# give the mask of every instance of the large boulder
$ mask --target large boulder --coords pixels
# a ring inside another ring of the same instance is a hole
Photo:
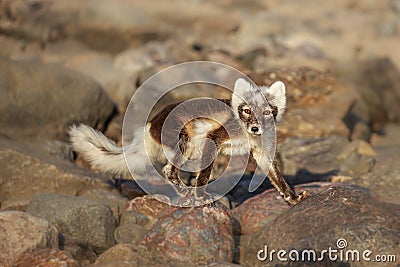
[[[123,267],[155,266],[176,267],[182,267],[192,265],[188,262],[184,262],[179,260],[173,260],[162,254],[156,251],[148,251],[144,248],[140,247],[136,245],[128,244],[117,244],[101,254],[93,265],[89,265],[92,267],[112,267],[116,266]]]
[[[36,216],[44,218],[51,222],[55,225],[62,235],[62,239],[63,245],[77,244],[83,247],[88,247],[98,253],[104,252],[108,248],[115,244],[115,240],[113,236],[116,227],[116,223],[113,215],[109,207],[102,202],[98,202],[88,198],[82,197],[75,197],[52,194],[41,194],[32,199],[27,209],[28,212]]]
[[[195,264],[207,264],[220,261],[231,262],[233,258],[234,242],[232,228],[232,218],[226,207],[217,202],[215,207],[206,207],[208,206],[189,208],[191,209],[174,207],[170,208],[163,213],[139,243],[150,250],[156,250],[172,259],[178,260],[189,261]]]
[[[32,251],[36,249],[53,248],[58,248],[59,245],[58,240],[58,230],[50,223],[47,220],[33,216],[27,213],[16,211],[0,211],[0,266],[9,266],[21,255],[26,252]]]
[[[0,103],[0,133],[7,136],[17,139],[32,137],[65,138],[68,126],[75,122],[80,122],[100,128],[104,128],[116,108],[113,103],[97,82],[84,75],[54,64],[46,64],[33,60],[23,60],[15,61],[2,58],[0,62]]]
[[[28,267],[32,266],[49,267],[80,267],[79,263],[67,252],[65,251],[54,249],[39,249],[32,252],[25,253],[21,256],[14,262],[13,267]]]
[[[269,259],[269,251],[282,249],[288,251],[297,250],[301,256],[303,251],[311,250],[315,251],[317,255],[321,255],[322,251],[331,248],[338,251],[337,256],[342,249],[344,255],[349,250],[358,250],[361,258],[364,251],[368,250],[372,251],[371,258],[377,255],[395,255],[399,257],[400,246],[399,242],[400,236],[400,206],[378,201],[364,191],[351,188],[336,186],[328,189],[316,195],[309,198],[289,209],[268,223],[258,232],[248,235],[242,236],[240,242],[240,262],[249,266],[270,266],[279,262],[276,256],[272,263]],[[264,262],[264,252],[266,246],[268,247],[267,257]],[[289,265],[291,261],[280,262],[281,265]],[[325,257],[325,264],[329,264],[329,258]],[[338,262],[346,262],[339,259]],[[256,256],[260,256],[261,260]]]
[[[233,208],[232,214],[236,220],[234,226],[234,233],[237,235],[244,235],[257,232],[270,222],[276,217],[290,209],[290,206],[283,199],[276,190],[275,188],[271,188],[255,196],[248,199],[234,209]],[[333,186],[337,186],[339,183],[321,182],[310,183],[296,186],[294,191],[299,192],[307,191],[312,195],[317,194]]]
[[[283,166],[283,174],[291,177],[295,177],[298,184],[300,178],[302,182],[310,182],[310,179],[320,179],[339,172],[340,164],[338,157],[349,142],[344,136],[330,136],[322,138],[306,138],[292,137],[285,140],[278,146]]]
[[[400,122],[400,108],[398,104],[400,100],[400,71],[392,61],[388,58],[374,58],[363,63],[361,67],[362,71],[359,80],[360,85],[359,90],[369,108],[368,110],[371,118],[371,122],[376,130],[379,130],[385,122]]]
[[[400,204],[400,200],[398,196],[398,192],[400,187],[400,167],[399,163],[400,159],[400,125],[396,124],[387,124],[384,128],[384,135],[374,135],[372,139],[372,143],[375,154],[375,164],[370,172],[347,181],[348,183],[353,184],[367,188],[378,195],[381,200],[395,204]],[[359,168],[363,164],[359,164],[355,167]]]
[[[25,209],[32,197],[41,193],[57,193],[74,196],[91,189],[102,189],[110,192],[113,188],[110,184],[108,179],[85,169],[79,168],[70,163],[46,154],[42,154],[5,138],[0,138],[0,203],[1,209],[25,210]]]

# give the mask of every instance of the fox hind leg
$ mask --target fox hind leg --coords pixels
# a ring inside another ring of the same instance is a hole
[[[214,199],[211,194],[206,191],[206,187],[209,181],[215,160],[216,156],[217,156],[220,149],[221,145],[217,140],[213,139],[213,136],[207,136],[212,140],[215,145],[206,145],[203,150],[202,161],[202,165],[206,167],[201,170],[196,180],[196,197],[197,201],[201,204],[206,203],[212,206],[215,204]]]

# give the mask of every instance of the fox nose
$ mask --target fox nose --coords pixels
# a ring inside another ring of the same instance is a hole
[[[254,126],[252,128],[251,126],[251,130],[253,133],[257,133],[259,129],[258,127]]]

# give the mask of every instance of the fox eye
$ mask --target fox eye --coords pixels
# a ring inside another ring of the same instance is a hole
[[[243,110],[245,111],[244,112],[247,114],[251,114],[251,110],[247,108]]]
[[[271,111],[270,110],[266,110],[265,112],[264,110],[264,115],[270,115],[271,113]]]

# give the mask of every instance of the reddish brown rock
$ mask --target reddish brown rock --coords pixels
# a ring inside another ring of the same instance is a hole
[[[93,265],[89,265],[92,267],[137,267],[144,266],[177,267],[184,267],[192,265],[187,262],[182,262],[178,260],[172,260],[164,255],[158,252],[154,251],[148,251],[141,247],[136,245],[128,244],[117,244],[101,254]]]
[[[70,163],[48,155],[42,154],[36,151],[24,147],[17,143],[0,137],[0,193],[1,209],[15,209],[24,210],[33,196],[45,192],[59,193],[66,195],[77,195],[83,191],[93,189],[103,189],[111,192],[112,188],[108,183],[106,178],[84,169],[78,168]]]
[[[58,248],[58,236],[59,234],[57,230],[54,226],[44,219],[33,216],[27,213],[14,211],[2,211],[0,214],[0,266],[8,266],[22,254],[36,249],[51,248]]]
[[[233,210],[232,213],[237,221],[234,228],[235,234],[248,234],[257,232],[277,216],[290,209],[290,206],[282,199],[277,191],[273,188],[272,188],[247,200]],[[313,195],[317,194],[333,186],[338,185],[338,183],[315,182],[294,187],[296,192],[301,192],[305,190],[309,192]]]
[[[399,258],[400,244],[400,206],[378,201],[364,190],[360,190],[346,186],[333,186],[307,199],[284,212],[270,221],[258,231],[252,234],[242,236],[240,240],[240,263],[247,266],[274,266],[279,262],[281,266],[292,266],[290,261],[280,263],[276,257],[272,263],[268,260],[262,261],[257,258],[257,254],[267,246],[269,250],[283,250],[288,251],[295,250],[301,253],[306,250],[312,249],[317,255],[321,255],[322,251],[331,248],[339,253],[341,250],[345,253],[350,250],[358,250],[361,254],[366,250],[372,251],[372,255],[395,255]],[[326,256],[323,266],[329,266],[329,260]]]
[[[167,210],[161,215],[153,226],[146,234],[140,242],[140,244],[145,246],[150,250],[156,250],[172,259],[189,261],[195,264],[204,264],[222,261],[231,262],[233,258],[234,243],[232,229],[232,218],[226,207],[217,202],[215,207],[210,207],[206,206],[186,209],[184,208],[173,207]]]
[[[127,211],[136,211],[141,213],[153,220],[157,218],[162,212],[168,208],[169,208],[169,205],[165,203],[159,201],[150,195],[144,195],[143,197],[139,197],[135,198],[128,203]]]
[[[21,256],[14,262],[13,267],[29,267],[33,266],[40,267],[80,267],[77,261],[70,256],[67,252],[54,249],[43,249],[41,250],[37,250],[33,252],[26,253]]]

